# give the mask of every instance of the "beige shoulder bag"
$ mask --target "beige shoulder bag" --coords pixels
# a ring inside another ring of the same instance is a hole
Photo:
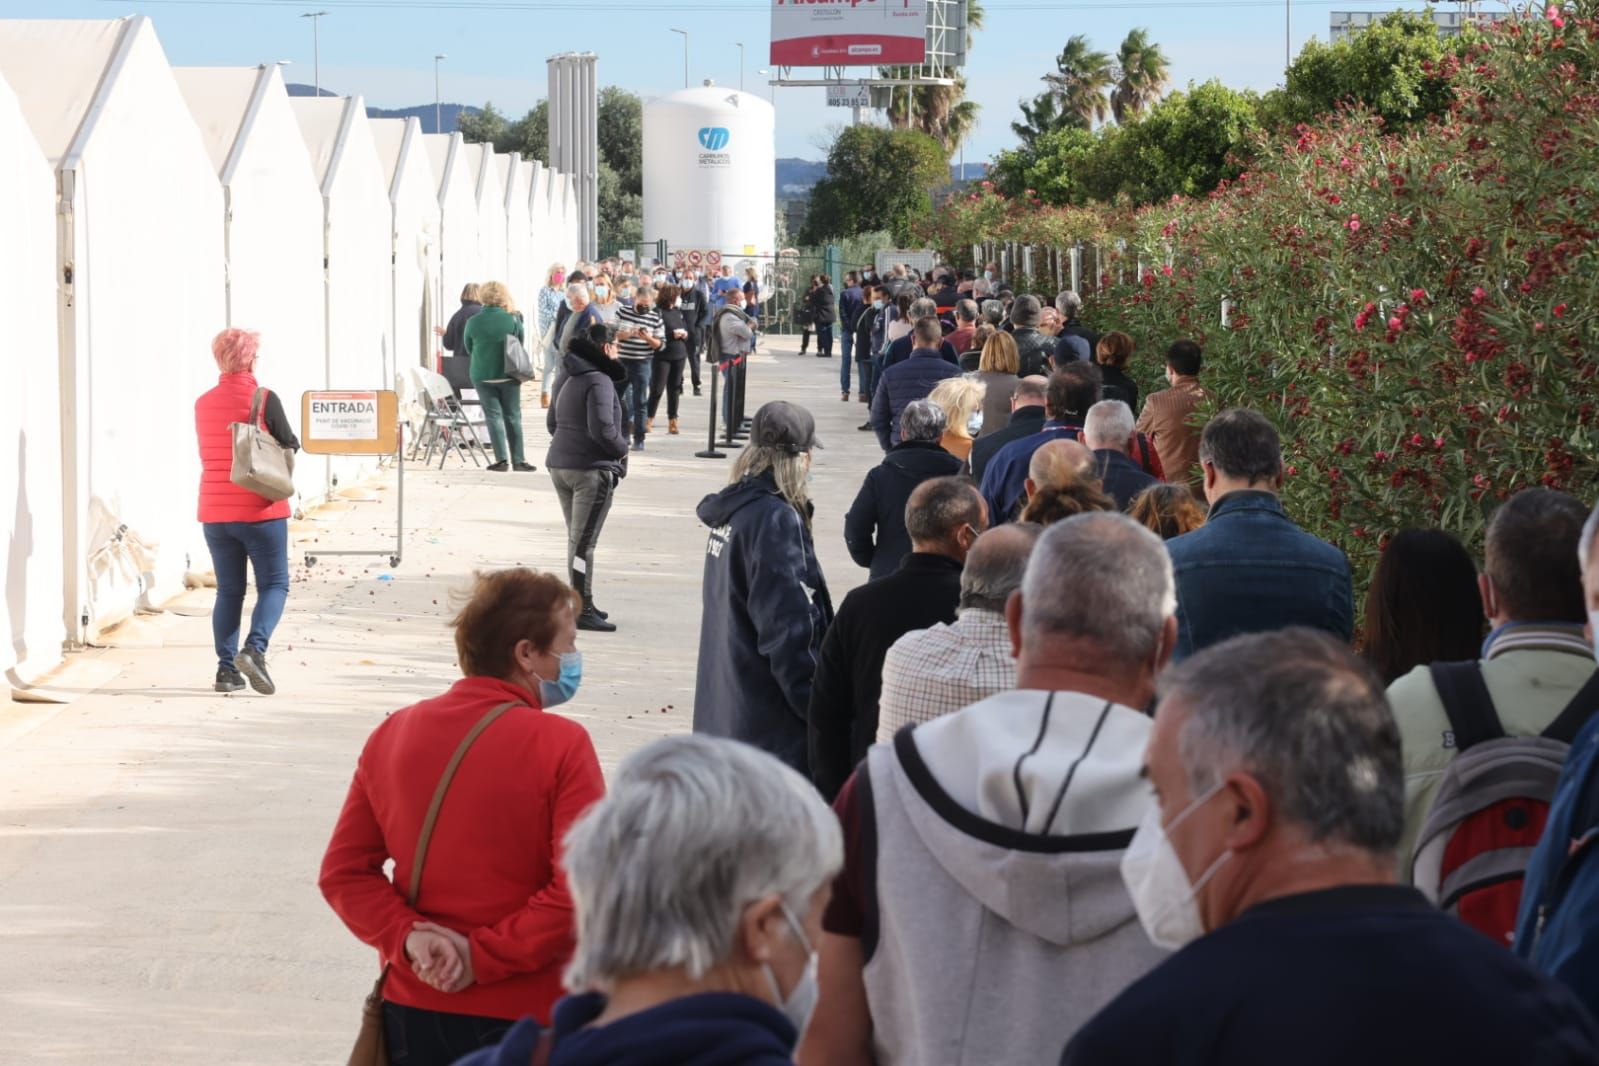
[[[491,709],[463,738],[443,772],[422,825],[407,894],[407,904],[414,909],[418,898],[424,862],[434,827],[447,792],[458,767],[473,744],[489,725],[513,707],[525,705],[517,702],[508,702]],[[387,1053],[382,1009],[384,988],[390,967],[386,964],[364,1004],[359,1034],[349,1058],[349,1066],[388,1066],[389,1060]]]

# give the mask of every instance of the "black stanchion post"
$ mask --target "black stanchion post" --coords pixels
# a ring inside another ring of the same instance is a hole
[[[716,438],[719,408],[718,386],[720,374],[720,369],[717,364],[711,362],[708,366],[710,381],[709,426],[707,448],[695,453],[696,457],[711,459],[725,458],[727,453],[717,450]]]

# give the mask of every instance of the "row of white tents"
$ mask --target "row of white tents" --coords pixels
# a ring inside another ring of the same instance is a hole
[[[63,645],[87,640],[141,606],[154,606],[179,589],[184,572],[210,566],[195,512],[199,472],[192,403],[217,380],[210,339],[226,325],[261,331],[259,378],[282,396],[294,422],[304,390],[392,388],[402,368],[430,364],[437,346],[432,327],[448,317],[465,282],[495,279],[507,282],[518,305],[531,312],[548,263],[576,256],[578,206],[571,177],[452,135],[423,135],[416,119],[370,119],[360,97],[290,98],[277,67],[173,69],[147,18],[106,21],[0,21],[0,310],[11,416],[0,421],[0,499],[15,504],[6,525],[5,606],[0,618],[0,668],[22,683],[57,662]],[[359,459],[304,460],[295,474],[302,502],[313,502],[359,473]]]

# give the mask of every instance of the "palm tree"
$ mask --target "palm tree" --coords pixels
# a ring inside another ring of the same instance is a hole
[[[967,84],[963,74],[957,74],[952,85],[899,86],[894,88],[887,116],[894,128],[914,128],[937,139],[951,157],[975,126],[980,105],[965,98]],[[984,13],[979,0],[970,0],[967,9],[967,52],[973,47],[971,32],[983,27]],[[896,67],[882,69],[885,76],[907,78],[914,68]]]
[[[1050,93],[1055,97],[1063,124],[1067,122],[1088,129],[1105,120],[1112,112],[1107,94],[1115,85],[1115,74],[1107,54],[1093,50],[1085,35],[1073,35],[1056,59],[1057,72],[1043,76]]]
[[[1169,82],[1169,61],[1159,46],[1149,41],[1147,29],[1140,28],[1130,31],[1118,50],[1118,63],[1121,73],[1111,94],[1111,109],[1119,124],[1128,117],[1141,114],[1162,96]]]

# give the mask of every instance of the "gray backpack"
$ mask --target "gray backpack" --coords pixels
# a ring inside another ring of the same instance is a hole
[[[1516,738],[1505,734],[1476,661],[1432,664],[1429,669],[1447,714],[1456,755],[1447,769],[1420,831],[1411,863],[1412,882],[1436,905],[1506,946],[1513,941],[1525,869],[1540,838],[1571,742],[1599,705],[1599,672],[1592,676],[1540,735]]]

